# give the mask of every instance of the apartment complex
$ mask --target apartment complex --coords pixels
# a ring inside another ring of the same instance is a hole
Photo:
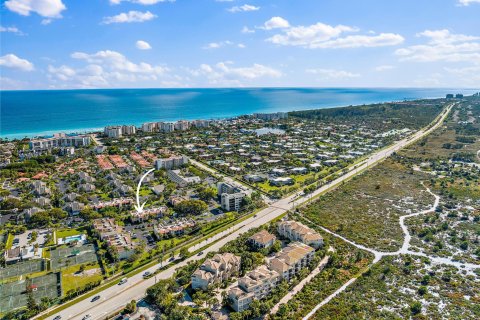
[[[277,230],[280,235],[293,241],[299,241],[303,243],[313,247],[317,249],[323,245],[323,237],[314,230],[307,226],[301,223],[294,221],[284,221],[280,222],[277,226]]]
[[[225,253],[223,254],[216,254],[213,258],[205,260],[205,262],[191,275],[192,284],[192,288],[205,290],[212,284],[222,282],[239,273],[240,267],[240,257],[230,253]]]
[[[301,269],[307,267],[312,260],[314,256],[315,249],[307,245],[300,242],[293,242],[276,254],[274,258],[270,260],[270,269],[276,271],[280,275],[281,279],[285,279],[286,281],[290,281]]]
[[[267,248],[271,247],[274,243],[276,239],[276,237],[265,230],[262,230],[253,235],[248,239],[248,243],[253,247],[258,249]]]
[[[230,211],[239,211],[241,207],[243,198],[247,195],[236,187],[224,182],[217,183],[217,188],[218,194],[221,199],[221,206],[223,210]]]
[[[183,165],[188,163],[188,157],[184,156],[172,156],[168,158],[164,158],[155,160],[155,166],[157,170],[162,168],[168,170],[178,169],[179,168]]]
[[[249,272],[243,277],[238,279],[238,285],[230,289],[228,293],[232,308],[236,311],[239,312],[246,310],[254,299],[261,299],[265,297],[277,286],[280,281],[280,275],[276,271],[268,269],[266,265],[261,265],[254,270]]]
[[[198,183],[202,182],[201,181],[200,177],[196,176],[183,176],[180,170],[168,170],[167,173],[167,177],[173,182],[177,184],[181,187],[184,187],[190,184]]]
[[[29,142],[29,148],[35,151],[48,150],[53,148],[68,147],[79,147],[88,146],[90,143],[90,135],[67,135],[64,133],[56,133],[53,137],[40,139],[34,139]]]
[[[279,112],[275,113],[254,113],[254,115],[253,115],[255,118],[267,121],[284,119],[288,118],[288,113],[286,112]]]
[[[120,260],[125,259],[131,256],[134,252],[135,246],[131,239],[130,235],[124,232],[122,227],[116,224],[114,218],[102,218],[100,219],[94,219],[92,227],[94,232],[98,234],[99,238],[107,243],[108,247],[112,249],[117,253]]]
[[[123,125],[121,126],[108,126],[104,128],[104,135],[108,137],[114,138],[118,138],[123,136],[124,135],[132,135],[136,133],[136,127],[132,125]]]

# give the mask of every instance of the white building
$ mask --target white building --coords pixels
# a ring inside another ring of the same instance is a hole
[[[173,132],[175,129],[175,124],[170,122],[158,122],[158,127],[160,131],[167,132]]]
[[[187,163],[188,163],[188,157],[184,156],[172,156],[168,158],[163,158],[155,160],[155,166],[157,170],[162,168],[168,170],[176,169]]]
[[[182,175],[180,170],[168,170],[167,173],[167,177],[172,181],[179,185],[180,187],[184,187],[190,184],[198,183],[202,182],[201,181],[200,177],[196,176],[184,176]]]
[[[175,130],[184,131],[188,130],[190,125],[189,121],[181,120],[179,121],[178,121],[174,124],[174,128]]]
[[[79,147],[86,146],[90,145],[90,135],[67,135],[63,133],[59,133],[52,136],[54,137],[48,138],[31,140],[29,143],[29,148],[36,151],[52,149],[52,148],[69,147]]]
[[[154,132],[158,131],[158,123],[156,122],[150,122],[148,123],[143,123],[142,126],[142,131],[145,132]]]
[[[227,211],[239,211],[241,207],[243,198],[247,195],[246,194],[242,192],[238,192],[233,194],[223,193],[221,196],[221,203],[222,209],[226,210]]]

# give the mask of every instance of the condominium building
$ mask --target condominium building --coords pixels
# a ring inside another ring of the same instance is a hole
[[[223,182],[217,183],[217,192],[221,199],[221,205],[224,210],[229,211],[239,211],[241,207],[242,201],[246,194],[240,191],[240,189],[230,184]]]
[[[239,211],[242,205],[243,198],[247,195],[246,194],[242,192],[239,192],[231,194],[225,193],[221,195],[221,206],[224,210],[229,211]]]
[[[276,237],[265,230],[262,230],[253,235],[247,240],[249,244],[255,248],[259,249],[271,247],[274,243],[276,239]]]
[[[286,112],[279,112],[275,113],[254,113],[254,116],[255,118],[267,121],[275,120],[284,119],[288,118],[288,113]]]
[[[77,147],[88,146],[90,143],[90,135],[67,135],[63,133],[57,133],[53,137],[41,139],[34,139],[29,142],[29,148],[35,151],[48,150],[53,148],[68,147]]]
[[[216,254],[213,258],[205,260],[205,262],[191,275],[192,284],[192,288],[206,290],[211,284],[220,283],[238,274],[240,269],[240,262],[241,258],[231,253],[226,253],[222,254]]]
[[[117,138],[122,137],[122,126],[109,126],[104,128],[104,135],[111,138]]]
[[[114,218],[102,218],[100,219],[94,219],[92,227],[94,232],[98,234],[99,238],[107,243],[107,246],[117,253],[120,260],[125,259],[129,257],[134,253],[135,245],[132,241],[130,236],[128,233],[124,232],[122,227],[116,224]]]
[[[210,121],[208,120],[194,120],[191,124],[196,127],[198,128],[202,128],[209,127],[210,123]]]
[[[190,123],[189,121],[181,120],[176,122],[175,121],[174,128],[175,130],[184,131],[188,130],[190,125]]]
[[[183,165],[188,163],[188,157],[184,156],[172,156],[168,158],[163,158],[155,160],[155,166],[157,170],[162,168],[168,170],[177,169],[181,167]]]
[[[175,124],[170,122],[158,122],[158,127],[160,131],[167,132],[173,132],[175,129]]]
[[[299,273],[301,269],[307,267],[312,260],[314,256],[315,249],[307,245],[300,242],[292,242],[275,256],[274,258],[270,260],[270,269],[276,271],[280,275],[281,279],[285,279],[286,281],[290,281],[293,277]]]
[[[117,138],[121,137],[124,135],[132,135],[136,133],[136,127],[133,125],[123,125],[119,126],[108,126],[104,128],[104,135],[108,137]]]
[[[277,226],[277,230],[280,235],[293,241],[299,241],[303,243],[313,247],[317,249],[323,245],[323,237],[311,228],[301,223],[295,221],[289,220],[291,221],[284,221],[280,222]]]
[[[143,132],[154,132],[158,131],[158,123],[156,122],[151,122],[147,123],[143,123],[141,128]]]
[[[264,264],[254,270],[249,272],[243,277],[238,279],[238,285],[230,289],[228,293],[232,308],[236,311],[239,312],[246,310],[254,299],[261,299],[267,296],[278,284],[281,278],[278,272],[269,269]]]
[[[200,177],[196,176],[183,176],[180,170],[168,170],[167,173],[167,177],[173,182],[177,184],[181,187],[184,187],[190,184],[200,183],[201,181]]]

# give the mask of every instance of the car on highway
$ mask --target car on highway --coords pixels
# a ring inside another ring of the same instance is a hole
[[[60,320],[61,318],[60,314],[59,316],[58,314],[57,316],[52,319],[55,320]]]
[[[91,319],[91,316],[88,314],[86,314],[82,319],[82,320],[86,320]]]
[[[144,279],[150,278],[150,277],[154,275],[150,272],[148,271],[146,271],[146,273],[145,271],[143,275],[142,275]]]
[[[198,253],[197,256],[199,256],[203,255],[204,252],[202,251]]]
[[[126,283],[128,280],[127,278],[123,278],[119,281],[118,285],[122,285]]]
[[[98,295],[94,296],[91,300],[91,302],[94,302],[100,299],[100,295]]]

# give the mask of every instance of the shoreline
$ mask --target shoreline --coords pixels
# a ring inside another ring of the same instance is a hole
[[[132,123],[107,123],[100,127],[72,128],[63,128],[50,130],[29,132],[13,133],[3,134],[0,130],[0,139],[12,141],[15,140],[21,140],[25,138],[30,139],[52,136],[56,133],[77,134],[91,134],[103,131],[104,127],[108,126],[123,125],[133,125],[139,128],[143,123],[154,122],[173,122],[181,120],[185,120],[189,121],[198,120],[223,121],[245,116],[250,116],[256,113],[268,113],[285,112],[287,113],[299,111],[316,110],[336,108],[355,107],[365,105],[372,105],[384,103],[392,103],[406,101],[425,100],[442,99],[443,97],[435,96],[437,97],[425,97],[405,98],[401,100],[385,100],[367,103],[362,103],[345,105],[345,104],[329,106],[315,106],[298,109],[284,110],[278,110],[274,111],[272,110],[259,110],[253,113],[242,113],[235,115],[225,117],[225,116],[216,118],[214,117],[206,118],[188,117],[177,117],[174,119],[164,120],[166,119],[155,119],[140,121],[135,121]],[[111,91],[115,89],[107,89]]]

